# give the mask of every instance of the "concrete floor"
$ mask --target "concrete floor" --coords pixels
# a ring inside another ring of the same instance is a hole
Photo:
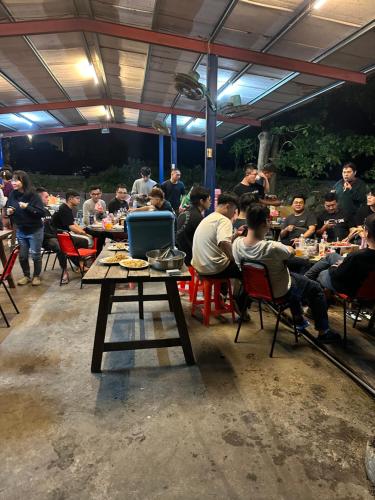
[[[68,285],[60,288],[57,283],[58,271],[48,271],[40,288],[21,287],[14,293],[22,314],[10,315],[12,328],[0,328],[0,384],[0,496],[2,500],[25,499],[128,499],[252,499],[368,499],[374,497],[364,471],[364,454],[367,438],[374,433],[374,405],[372,400],[350,380],[304,342],[294,347],[292,335],[284,328],[272,360],[268,356],[273,318],[267,317],[268,329],[259,332],[257,319],[243,327],[240,344],[233,344],[235,325],[217,323],[208,329],[189,316],[188,303],[184,301],[197,365],[187,368],[180,348],[106,354],[104,364],[105,370],[100,376],[89,373],[99,290],[97,286],[86,286],[80,291],[78,277]],[[150,335],[175,334],[174,324],[166,304],[149,304],[146,317],[146,329]],[[116,304],[109,327],[113,327],[112,338],[119,338],[121,329],[126,327],[130,337],[140,335],[140,326],[134,313],[136,305]]]

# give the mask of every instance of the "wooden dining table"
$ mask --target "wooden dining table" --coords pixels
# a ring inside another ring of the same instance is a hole
[[[163,271],[159,271],[150,267],[140,270],[129,270],[117,265],[107,265],[99,263],[101,259],[113,255],[118,252],[108,250],[108,243],[82,279],[84,285],[101,285],[101,291],[99,300],[91,367],[91,371],[95,373],[101,372],[103,352],[172,347],[181,345],[187,365],[191,365],[195,363],[187,326],[178,290],[177,281],[191,281],[191,276],[185,265],[182,269],[180,275],[172,276]],[[137,340],[128,340],[113,342],[105,342],[108,317],[112,311],[112,304],[116,302],[138,302],[139,320],[144,321],[144,303],[148,301],[168,301],[170,311],[174,314],[178,332],[178,337],[169,338]],[[116,285],[121,283],[136,283],[137,287],[131,295],[116,295]],[[165,285],[166,293],[144,293],[144,283],[161,283]]]
[[[13,230],[10,230],[6,229],[4,230],[0,230],[0,258],[4,268],[7,259],[4,245],[4,241],[8,239],[13,233]],[[12,288],[15,288],[15,283],[13,278],[11,274],[8,279],[9,286]]]

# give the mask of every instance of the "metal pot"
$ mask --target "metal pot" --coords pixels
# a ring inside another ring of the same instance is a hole
[[[161,249],[157,249],[146,252],[146,256],[151,267],[157,270],[163,271],[171,269],[181,269],[184,263],[184,259],[186,255],[184,252],[177,250],[173,250],[174,256],[171,252],[166,258],[159,259],[161,254],[165,253],[165,250]]]

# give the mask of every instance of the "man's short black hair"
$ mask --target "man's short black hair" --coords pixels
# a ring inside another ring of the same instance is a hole
[[[348,162],[344,164],[342,168],[343,169],[347,168],[351,168],[354,172],[357,172],[357,166],[352,162]]]
[[[148,167],[142,167],[140,171],[141,176],[150,176],[151,174],[151,169]]]
[[[245,174],[249,171],[257,170],[257,165],[253,163],[248,163],[246,164],[245,164],[244,168],[244,172]]]
[[[120,189],[126,189],[127,191],[127,186],[124,184],[118,184],[116,187],[116,192]]]
[[[296,198],[301,199],[305,200],[303,201],[306,202],[306,196],[304,194],[298,193],[300,194],[295,194],[292,199],[292,204]]]
[[[48,191],[46,188],[42,187],[37,187],[36,190],[37,193],[49,192]]]
[[[91,193],[93,191],[98,190],[102,191],[101,187],[98,185],[93,185],[89,187],[89,192]]]
[[[368,238],[372,240],[375,240],[375,214],[370,214],[372,215],[367,216],[365,220],[365,228],[367,229],[368,233]]]
[[[79,197],[80,197],[80,193],[77,191],[71,189],[67,191],[65,196],[66,200],[66,202],[69,201],[70,198]]]
[[[276,172],[276,168],[274,164],[271,162],[269,162],[265,164],[262,170],[262,171],[271,173],[275,173]]]
[[[370,195],[375,196],[375,185],[371,186],[369,186],[367,190],[367,194],[372,194]]]
[[[227,192],[229,193],[223,193],[218,196],[218,205],[232,204],[238,208],[239,208],[239,202],[238,197],[234,194],[236,193]]]
[[[270,210],[266,207],[261,205],[256,205],[251,207],[247,210],[246,219],[248,228],[249,228],[255,231],[262,226],[266,224],[270,214]]]
[[[239,207],[241,212],[246,212],[248,208],[258,203],[258,200],[256,196],[252,193],[245,193],[240,196],[239,201]]]
[[[209,198],[210,194],[209,190],[202,186],[194,186],[190,193],[190,201],[193,206],[198,206],[200,201],[201,200],[205,201]]]
[[[337,201],[337,196],[335,192],[329,192],[324,195],[324,201],[327,202]]]

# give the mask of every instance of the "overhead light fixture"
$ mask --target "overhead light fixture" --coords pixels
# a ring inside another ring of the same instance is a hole
[[[106,113],[105,111],[106,116],[106,119],[109,120],[111,119],[111,114],[108,108],[106,108]]]
[[[27,134],[27,136],[30,142],[31,142],[33,137],[32,134]]]
[[[328,0],[316,0],[313,5],[313,9],[317,10],[321,8],[326,2]]]
[[[86,59],[84,59],[77,63],[77,67],[80,73],[83,78],[91,78],[93,79],[95,84],[98,84],[99,82],[98,78],[93,65]]]

